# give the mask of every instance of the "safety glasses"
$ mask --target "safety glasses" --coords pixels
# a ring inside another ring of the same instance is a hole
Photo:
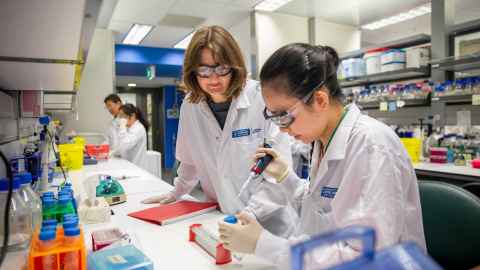
[[[227,75],[231,73],[233,68],[227,65],[217,65],[213,66],[203,65],[197,68],[195,72],[196,75],[202,78],[208,78],[213,75],[214,72],[217,75],[222,77]]]
[[[265,107],[263,113],[264,117],[266,120],[270,120],[276,125],[281,128],[287,128],[294,122],[295,118],[292,114],[293,109],[297,106],[299,102],[302,102],[306,104],[309,102],[316,90],[320,89],[325,83],[326,79],[314,87],[307,95],[302,98],[290,108],[286,111],[273,113],[271,112]]]

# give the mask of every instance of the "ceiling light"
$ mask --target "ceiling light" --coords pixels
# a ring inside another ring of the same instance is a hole
[[[122,42],[124,44],[130,44],[137,45],[141,43],[148,34],[152,31],[153,27],[152,25],[134,24],[132,26],[125,37]]]
[[[188,46],[193,36],[194,32],[195,31],[193,31],[181,40],[174,45],[173,47],[179,49],[186,49]]]
[[[421,6],[419,6],[406,12],[402,13],[386,18],[361,26],[362,29],[373,30],[375,30],[390,25],[405,21],[420,16],[430,13],[431,13],[431,3],[428,3]]]
[[[278,9],[293,0],[265,0],[261,2],[254,7],[255,10],[272,12]]]
[[[128,87],[136,87],[136,84],[134,83],[128,83],[128,85],[127,83]]]

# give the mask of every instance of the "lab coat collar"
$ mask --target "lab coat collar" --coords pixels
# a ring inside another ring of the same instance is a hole
[[[354,104],[350,104],[345,108],[347,112],[343,120],[337,130],[333,136],[332,140],[325,156],[325,160],[340,160],[345,158],[347,143],[349,137],[355,124],[361,113],[358,107]]]
[[[240,93],[238,97],[233,100],[233,104],[234,104],[236,109],[245,109],[249,107],[250,107],[250,100],[249,93],[252,93],[252,91],[247,91],[248,88],[254,87],[256,92],[257,90],[258,82],[253,81],[248,79],[245,85],[245,86]]]

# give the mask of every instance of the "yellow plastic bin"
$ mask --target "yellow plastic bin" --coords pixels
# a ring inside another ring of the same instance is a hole
[[[86,139],[84,137],[80,136],[77,136],[73,138],[73,140],[74,144],[78,144],[84,146],[86,145]]]
[[[59,144],[60,159],[61,165],[65,168],[69,169],[70,170],[77,170],[82,168],[83,166],[83,162],[84,146],[80,144],[61,144],[60,146]]]
[[[401,138],[400,140],[406,149],[408,154],[410,157],[413,163],[419,162],[420,160],[421,153],[422,149],[422,142],[420,139],[414,138]]]

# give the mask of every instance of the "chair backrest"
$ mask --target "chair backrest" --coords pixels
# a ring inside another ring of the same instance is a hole
[[[454,185],[437,181],[419,181],[419,188],[423,217],[423,221],[428,253],[439,263],[446,269],[468,269],[480,264],[480,199],[466,190]]]

